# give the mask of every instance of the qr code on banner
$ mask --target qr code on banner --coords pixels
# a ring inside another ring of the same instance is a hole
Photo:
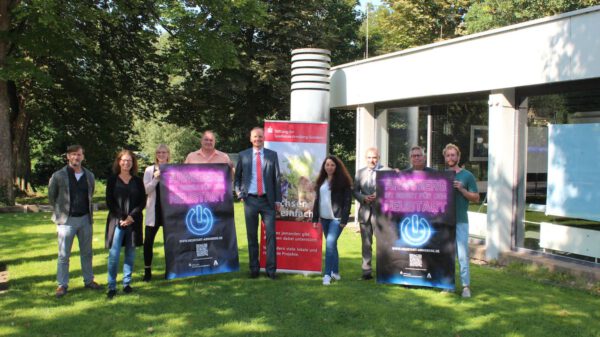
[[[196,253],[197,257],[203,257],[208,256],[208,244],[206,243],[202,244],[196,244]]]
[[[409,266],[412,267],[423,267],[422,260],[422,255],[420,254],[409,254]]]

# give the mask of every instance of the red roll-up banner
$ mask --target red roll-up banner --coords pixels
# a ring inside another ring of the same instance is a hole
[[[281,174],[282,203],[276,222],[277,272],[283,272],[309,274],[321,273],[322,255],[322,230],[320,224],[312,225],[312,210],[315,198],[314,184],[322,164],[327,154],[327,136],[328,124],[316,122],[274,121],[265,121],[265,147],[277,152]],[[263,269],[266,263],[265,232],[264,224],[261,224],[260,265]]]

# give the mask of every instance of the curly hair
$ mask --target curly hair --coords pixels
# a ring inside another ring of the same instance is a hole
[[[329,160],[333,161],[336,166],[331,183],[330,189],[333,190],[338,191],[352,186],[352,179],[347,169],[343,163],[340,159],[333,155],[328,155],[323,162],[318,176],[316,182],[316,190],[318,190],[327,178],[327,173],[325,170],[325,163]]]

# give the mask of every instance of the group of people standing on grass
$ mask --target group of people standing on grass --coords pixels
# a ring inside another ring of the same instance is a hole
[[[108,299],[117,295],[117,273],[121,248],[125,251],[122,282],[124,294],[134,291],[131,285],[136,246],[144,246],[144,281],[151,281],[152,275],[153,244],[159,227],[164,225],[160,200],[160,165],[170,163],[170,153],[167,145],[161,144],[156,149],[154,164],[145,169],[143,178],[137,177],[138,167],[136,156],[129,150],[121,150],[116,156],[106,188],[106,200],[109,211],[106,223],[105,246],[109,250],[108,265]],[[326,243],[325,262],[322,283],[328,285],[341,279],[337,241],[348,222],[353,195],[360,204],[357,221],[360,225],[362,248],[362,280],[372,280],[373,205],[375,200],[375,171],[386,169],[379,162],[379,154],[377,148],[369,148],[366,153],[367,166],[357,171],[354,183],[343,162],[331,154],[323,161],[315,185],[316,198],[313,209],[313,222],[321,224]],[[50,204],[54,206],[53,221],[57,224],[58,242],[57,286],[56,297],[63,297],[67,293],[69,277],[69,260],[74,237],[79,241],[84,288],[99,290],[103,288],[94,280],[92,268],[92,230],[93,214],[92,199],[95,185],[94,174],[83,167],[84,150],[79,144],[67,147],[67,165],[52,175],[48,190]],[[248,242],[250,278],[259,277],[259,258],[258,231],[259,217],[265,223],[266,237],[266,276],[273,280],[277,278],[275,223],[276,213],[281,206],[280,176],[277,152],[264,148],[264,129],[255,126],[250,132],[251,148],[240,152],[234,175],[234,188],[239,199],[243,201]],[[464,297],[470,297],[467,203],[479,201],[474,175],[459,166],[460,151],[456,145],[449,144],[442,150],[448,169],[456,171],[455,190],[457,226],[456,244]],[[185,164],[218,163],[228,164],[233,171],[233,165],[228,155],[215,149],[215,134],[206,130],[201,136],[201,148],[186,157]],[[425,166],[423,148],[416,146],[410,150],[411,166],[408,170],[433,170]],[[142,224],[144,207],[146,209],[145,232]]]
[[[461,296],[466,298],[471,297],[468,240],[469,231],[467,214],[469,202],[479,202],[479,196],[475,178],[472,173],[459,165],[461,152],[455,144],[450,143],[446,145],[442,152],[448,170],[455,172],[455,179],[453,183],[454,190],[456,225],[456,248],[462,288]],[[372,280],[372,252],[374,213],[373,205],[376,199],[376,185],[375,181],[376,171],[388,169],[379,164],[379,154],[377,148],[369,148],[366,152],[366,162],[367,166],[358,170],[355,179],[353,191],[354,196],[360,204],[357,221],[360,227],[362,246],[362,280]],[[423,148],[419,146],[413,146],[410,151],[410,167],[403,172],[425,171],[429,173],[436,170],[426,166],[425,155]],[[328,283],[329,279],[324,278],[323,283]]]
[[[147,180],[137,176],[138,163],[134,153],[129,150],[123,150],[118,153],[112,167],[113,174],[107,179],[106,194],[106,201],[109,212],[106,223],[105,247],[109,249],[108,264],[108,287],[107,298],[113,298],[116,294],[116,280],[121,248],[124,247],[125,253],[123,269],[123,291],[130,294],[133,290],[131,284],[135,255],[135,247],[144,245],[144,259],[147,266],[152,262],[152,246],[157,229],[161,224],[160,203],[155,203],[157,181],[153,181],[153,168],[159,164],[168,162],[168,149],[160,147],[157,149],[156,164],[146,170],[151,172]],[[58,265],[57,277],[58,285],[55,295],[60,298],[67,294],[69,281],[69,259],[74,238],[77,236],[79,243],[83,276],[85,288],[96,290],[103,289],[94,279],[92,268],[92,238],[93,208],[92,203],[95,185],[94,174],[81,165],[84,158],[84,150],[79,144],[67,147],[67,165],[53,174],[50,180],[48,191],[49,202],[54,208],[52,220],[57,224],[58,244]],[[147,207],[146,226],[146,241],[143,240],[142,211]],[[145,276],[145,280],[151,279]]]

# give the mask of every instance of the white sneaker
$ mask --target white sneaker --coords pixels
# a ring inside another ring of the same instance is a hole
[[[462,293],[461,297],[462,296],[464,298],[470,298],[471,296],[471,292],[469,287],[464,287]]]
[[[325,275],[323,278],[323,285],[330,285],[331,283],[331,277],[329,275]]]
[[[331,273],[331,278],[336,281],[342,280],[341,279],[341,275],[337,273]]]

